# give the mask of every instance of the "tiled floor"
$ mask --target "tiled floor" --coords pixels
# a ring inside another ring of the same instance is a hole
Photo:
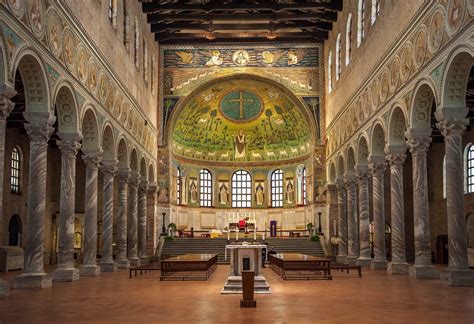
[[[257,295],[257,309],[240,309],[239,304],[242,295],[219,295],[229,270],[229,266],[219,266],[208,282],[159,282],[158,273],[144,275],[128,280],[128,272],[106,273],[96,278],[83,278],[73,283],[54,283],[52,288],[30,291],[14,290],[9,297],[0,300],[0,324],[11,323],[172,323],[180,322],[195,323],[270,323],[274,322],[285,323],[333,322],[338,323],[474,323],[474,288],[450,288],[435,280],[418,280],[402,276],[389,275],[384,272],[365,270],[361,279],[355,274],[336,273],[333,281],[283,281],[267,268],[263,271],[272,289],[272,295]],[[11,280],[15,273],[0,276]]]

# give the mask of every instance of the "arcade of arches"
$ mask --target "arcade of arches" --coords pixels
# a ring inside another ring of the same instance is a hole
[[[165,240],[181,237],[238,239],[238,224],[244,220],[254,240],[264,240],[274,223],[278,238],[289,242],[295,236],[318,240],[327,258],[341,264],[363,267],[364,284],[339,286],[337,274],[325,294],[348,299],[344,289],[356,289],[375,301],[372,310],[382,307],[372,281],[406,298],[399,286],[433,296],[439,288],[456,291],[433,319],[449,319],[450,303],[463,303],[459,321],[474,319],[473,290],[474,282],[474,2],[469,0],[396,1],[392,0],[264,1],[225,1],[219,5],[204,1],[84,1],[0,0],[0,253],[24,253],[23,269],[0,274],[0,295],[7,308],[0,306],[0,322],[9,307],[19,307],[20,292],[34,288],[69,289],[82,300],[87,297],[69,281],[101,286],[102,282],[125,301],[128,283],[147,296],[149,287],[123,280],[126,270],[159,259]],[[169,287],[158,282],[160,293],[189,306],[212,292],[194,284],[189,302],[176,295],[187,283]],[[308,292],[313,282],[303,285],[269,279],[278,294]],[[266,296],[267,314],[272,317],[271,304],[302,310],[291,301],[274,299],[276,294]],[[415,319],[434,308],[425,306],[408,311]],[[227,310],[221,298],[209,312]],[[161,294],[156,302],[162,307],[172,307]],[[41,314],[36,305],[30,305],[26,314]],[[220,279],[227,270],[220,264],[215,276]],[[315,300],[319,307],[331,306]],[[408,297],[407,304],[419,302]],[[16,318],[7,313],[6,321]]]

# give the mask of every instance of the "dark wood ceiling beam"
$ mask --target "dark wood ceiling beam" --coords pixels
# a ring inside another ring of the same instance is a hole
[[[256,39],[263,38],[267,40],[274,41],[289,38],[300,39],[305,38],[310,38],[321,42],[327,39],[327,35],[323,33],[317,32],[309,32],[287,33],[276,33],[265,35],[261,33],[247,33],[243,34],[223,33],[172,33],[164,32],[155,34],[155,40],[161,44],[165,41],[172,40],[186,40],[193,39],[200,40],[229,39],[233,39],[238,42],[243,41],[247,41],[250,39]]]
[[[213,39],[201,38],[171,38],[160,42],[160,45],[180,45],[184,44],[191,45],[214,44],[234,44],[238,43],[240,45],[260,43],[268,44],[274,41],[278,41],[280,43],[296,43],[300,44],[305,43],[322,43],[323,40],[311,37],[284,37],[278,38],[271,40],[265,37],[252,37],[248,38],[234,37],[227,37],[223,38],[217,38]]]
[[[147,20],[150,24],[169,21],[212,21],[216,20],[227,21],[271,21],[275,22],[290,21],[301,21],[316,20],[328,22],[335,22],[337,19],[337,12],[327,12],[325,13],[315,13],[293,14],[262,14],[258,13],[252,14],[216,14],[212,13],[208,14],[162,14],[158,13],[148,14]]]
[[[222,30],[274,30],[272,31],[287,29],[314,29],[322,31],[330,31],[332,28],[332,24],[325,22],[309,22],[300,21],[292,24],[277,23],[263,24],[199,24],[187,23],[151,24],[151,32],[173,31],[180,30],[201,30],[205,31]]]
[[[161,4],[158,2],[152,2],[142,3],[143,13],[152,13],[160,11],[191,11],[208,12],[221,11],[244,10],[271,10],[277,12],[288,10],[319,10],[342,11],[342,0],[333,0],[329,2],[311,2],[291,4],[277,3],[270,1],[246,2],[248,3],[236,2],[223,4],[216,1],[206,4],[195,4],[173,3],[167,3]]]

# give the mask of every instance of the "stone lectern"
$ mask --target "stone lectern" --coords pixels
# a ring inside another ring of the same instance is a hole
[[[271,293],[270,288],[265,278],[262,274],[262,250],[268,246],[261,244],[252,244],[243,242],[242,244],[234,244],[226,245],[226,249],[231,251],[231,256],[230,273],[222,291],[220,292],[223,294],[242,293],[242,271],[253,271],[255,275],[254,279],[254,292],[258,294],[266,294]]]

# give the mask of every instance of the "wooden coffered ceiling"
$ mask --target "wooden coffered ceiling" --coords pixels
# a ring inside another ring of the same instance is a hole
[[[150,1],[142,1],[142,7],[157,41],[161,44],[188,44],[250,42],[271,42],[321,42],[327,39],[328,33],[332,28],[332,23],[337,20],[337,12],[342,10],[343,0],[300,1],[296,0],[220,0],[152,0]]]

